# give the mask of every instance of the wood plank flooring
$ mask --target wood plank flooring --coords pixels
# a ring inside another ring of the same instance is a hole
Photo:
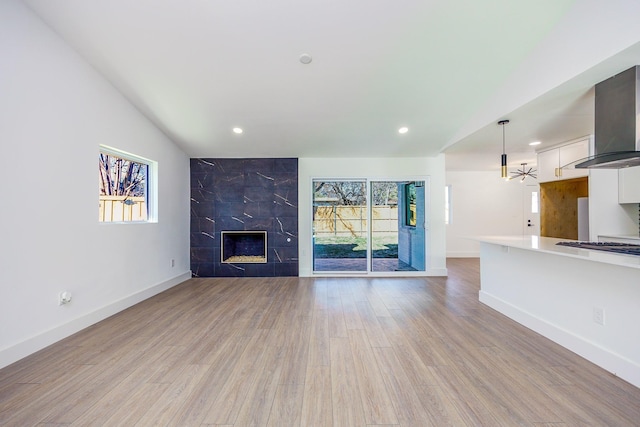
[[[245,426],[291,427],[296,426],[379,426],[418,427],[433,426],[640,426],[640,390],[479,303],[479,263],[477,259],[448,259],[449,278],[237,278],[192,279],[47,348],[0,371],[0,425],[7,426]]]

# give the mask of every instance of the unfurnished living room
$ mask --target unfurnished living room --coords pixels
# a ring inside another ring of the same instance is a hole
[[[552,210],[544,188],[580,187],[589,209],[587,240],[616,239],[627,249],[640,243],[635,159],[620,167],[582,168],[576,158],[557,160],[571,150],[596,162],[599,157],[598,87],[640,66],[640,4],[631,0],[546,0],[534,2],[454,0],[289,1],[2,0],[0,6],[0,139],[4,152],[0,240],[0,426],[399,426],[637,426],[640,416],[640,256],[572,247],[578,238],[548,235],[547,223],[578,219],[572,207]],[[554,156],[556,163],[548,176],[546,160]],[[634,159],[640,148],[624,151]]]

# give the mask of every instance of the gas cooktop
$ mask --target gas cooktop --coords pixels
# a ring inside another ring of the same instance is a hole
[[[573,247],[584,249],[590,249],[611,252],[623,254],[640,256],[640,245],[624,243],[610,242],[585,242],[564,241],[556,243],[559,245]]]

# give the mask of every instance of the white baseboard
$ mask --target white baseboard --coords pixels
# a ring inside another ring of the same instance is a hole
[[[635,386],[640,388],[640,367],[637,363],[583,338],[538,317],[486,292],[481,290],[479,294],[479,301],[519,323],[551,340],[628,382]]]
[[[191,278],[191,271],[187,271],[175,277],[135,293],[124,298],[111,303],[96,310],[57,327],[46,331],[12,346],[0,350],[0,368],[7,366],[54,343],[113,315],[151,297],[175,286]]]
[[[428,269],[426,272],[426,276],[431,277],[439,277],[448,276],[448,269],[446,268],[438,268],[436,269]]]
[[[446,257],[449,258],[479,258],[480,256],[479,250],[475,252],[447,252]]]

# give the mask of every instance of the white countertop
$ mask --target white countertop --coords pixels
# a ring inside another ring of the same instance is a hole
[[[566,246],[556,245],[559,241],[570,241],[572,240],[533,236],[478,236],[473,239],[481,242],[516,248],[541,252],[598,262],[640,269],[640,256],[620,254],[596,250],[584,249]]]

